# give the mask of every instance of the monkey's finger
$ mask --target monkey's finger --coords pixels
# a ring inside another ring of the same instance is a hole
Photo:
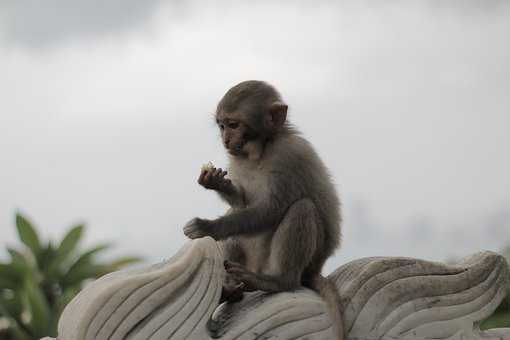
[[[227,267],[231,267],[246,268],[245,266],[240,263],[232,261],[226,260],[224,263],[225,266]]]
[[[230,274],[238,275],[245,274],[249,272],[244,266],[238,265],[233,265],[235,266],[230,266],[226,267],[226,272]]]
[[[251,281],[253,277],[253,274],[249,272],[245,272],[241,273],[233,273],[229,274],[232,275],[235,281],[239,282],[241,284],[242,282],[242,287],[245,288]]]
[[[240,269],[235,267],[228,267],[227,269],[226,267],[226,272],[230,274],[240,274],[243,270]]]
[[[220,173],[220,177],[223,178],[227,175],[227,171],[223,171]]]
[[[195,239],[199,238],[204,237],[203,233],[199,231],[193,230],[187,230],[189,231],[184,231],[185,236],[186,236],[191,239]]]
[[[203,183],[205,175],[207,174],[207,170],[202,170],[200,175],[198,179],[198,183],[201,184]]]
[[[229,260],[225,260],[224,262],[224,266],[226,269],[232,267],[242,267],[242,265],[236,262],[230,261]]]
[[[190,233],[186,235],[188,238],[192,240],[197,239],[203,237],[200,234],[196,233]]]
[[[197,238],[201,237],[200,232],[197,228],[197,218],[195,218],[191,220],[183,227],[183,231],[185,235],[191,239]]]
[[[223,169],[220,168],[216,169],[213,175],[214,177],[218,177],[222,172],[222,170]]]
[[[208,171],[204,176],[203,180],[205,183],[209,182],[214,172],[215,171],[210,170],[212,171]]]

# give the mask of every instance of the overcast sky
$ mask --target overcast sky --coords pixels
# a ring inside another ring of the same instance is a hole
[[[344,246],[328,264],[328,270],[353,258],[377,255],[400,255],[439,260],[462,256],[484,249],[497,250],[510,241],[510,43],[510,2],[493,0],[433,1],[319,1],[309,2],[171,1],[54,1],[50,2],[32,1],[0,1],[0,245],[15,245],[14,212],[19,209],[35,221],[46,237],[59,238],[70,225],[84,220],[88,226],[87,244],[108,240],[117,243],[115,253],[143,254],[151,263],[170,256],[186,242],[181,230],[184,223],[193,216],[214,217],[226,210],[216,197],[195,184],[201,164],[212,161],[221,168],[226,162],[211,116],[217,101],[229,87],[245,79],[265,79],[279,88],[290,107],[290,118],[316,147],[333,174],[344,203]]]

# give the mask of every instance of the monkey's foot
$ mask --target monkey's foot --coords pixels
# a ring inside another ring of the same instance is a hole
[[[236,282],[240,283],[238,286],[244,290],[242,291],[254,291],[255,274],[249,270],[244,266],[238,263],[229,261],[224,262],[225,269],[228,275]]]
[[[229,285],[224,285],[222,291],[220,302],[221,303],[226,301],[231,303],[238,302],[243,298],[244,287],[244,283],[240,283],[238,284],[233,286]]]
[[[326,304],[315,292],[304,288],[293,292],[270,294],[259,292],[247,293],[239,303],[224,303],[217,309],[225,276],[222,254],[213,239],[205,238],[190,242],[174,257],[160,264],[142,269],[116,272],[103,277],[89,285],[67,306],[59,322],[59,340],[210,340],[212,337],[229,340],[279,339],[324,340],[334,339]],[[329,276],[339,290],[344,309],[344,326],[350,340],[429,340],[433,339],[470,340],[510,340],[510,329],[480,330],[480,322],[490,316],[505,296],[509,285],[508,265],[502,256],[489,252],[477,254],[455,265],[450,265],[407,258],[367,258],[354,261],[341,267]]]

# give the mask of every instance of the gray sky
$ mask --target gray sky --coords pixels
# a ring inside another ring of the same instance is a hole
[[[328,265],[328,269],[356,257],[379,255],[401,255],[441,260],[486,249],[497,250],[510,240],[510,162],[509,155],[510,99],[510,3],[503,1],[333,1],[303,2],[175,1],[170,4],[163,1],[54,1],[55,7],[44,7],[40,1],[0,1],[0,244],[15,244],[13,217],[17,208],[31,216],[47,236],[58,237],[74,222],[88,222],[88,244],[109,239],[117,243],[115,253],[138,253],[153,262],[172,255],[185,241],[181,227],[191,216],[215,217],[225,209],[218,199],[195,184],[201,164],[211,160],[220,167],[226,163],[211,116],[217,101],[230,86],[245,79],[265,79],[278,87],[291,107],[290,118],[314,144],[333,173],[344,202],[344,247]]]

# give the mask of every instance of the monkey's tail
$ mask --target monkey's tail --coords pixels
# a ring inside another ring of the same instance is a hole
[[[336,336],[337,340],[342,340],[346,338],[344,328],[342,305],[340,297],[338,292],[333,282],[327,278],[321,275],[317,275],[314,279],[311,280],[311,288],[318,292],[321,297],[325,300],[328,307],[330,316],[332,323],[333,329]]]

